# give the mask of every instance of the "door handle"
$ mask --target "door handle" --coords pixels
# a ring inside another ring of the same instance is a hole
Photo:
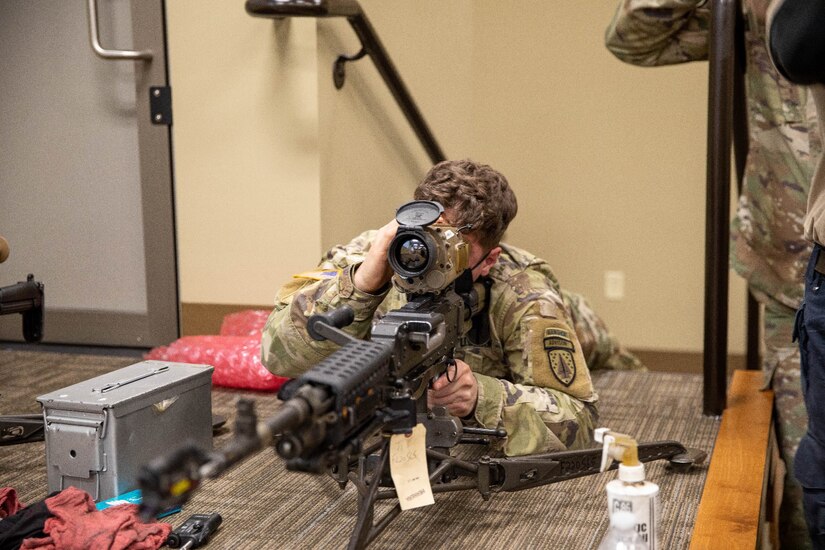
[[[88,10],[87,10],[89,21],[90,39],[92,48],[99,57],[112,60],[136,60],[140,59],[147,60],[151,60],[154,53],[150,50],[137,51],[133,50],[116,50],[106,49],[101,46],[99,39],[97,16],[97,0],[88,0]]]

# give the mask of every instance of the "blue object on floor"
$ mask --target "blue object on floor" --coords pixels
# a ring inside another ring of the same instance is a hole
[[[140,504],[142,501],[142,496],[141,491],[137,489],[100,502],[96,503],[96,509],[101,510],[114,506],[122,504]],[[158,514],[155,518],[159,519],[181,511],[181,506],[175,506],[164,511]]]

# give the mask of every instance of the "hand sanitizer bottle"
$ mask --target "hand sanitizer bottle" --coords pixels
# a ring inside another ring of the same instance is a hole
[[[607,484],[608,512],[611,519],[619,511],[629,512],[634,518],[635,529],[641,542],[645,543],[650,550],[655,550],[657,546],[658,508],[658,485],[645,480],[644,466],[638,459],[637,442],[630,436],[609,431],[605,428],[598,428],[595,434],[596,441],[603,444],[601,471],[605,471],[614,459],[620,461],[618,472],[618,479],[611,481]]]
[[[635,519],[632,513],[624,511],[618,511],[611,516],[610,521],[610,526],[606,536],[598,548],[598,550],[648,550],[648,545],[644,542],[636,531],[636,526]]]

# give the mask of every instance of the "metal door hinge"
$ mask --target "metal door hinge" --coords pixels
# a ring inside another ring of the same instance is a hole
[[[172,126],[172,113],[171,88],[167,86],[159,86],[157,87],[150,87],[150,101],[151,123]]]

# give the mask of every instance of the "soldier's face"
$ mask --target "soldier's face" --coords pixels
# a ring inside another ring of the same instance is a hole
[[[502,249],[497,246],[490,250],[485,249],[478,241],[477,236],[473,233],[462,234],[464,239],[469,245],[470,249],[469,256],[469,266],[473,268],[472,273],[474,280],[487,275],[496,262]]]
[[[479,242],[477,235],[473,232],[466,232],[461,235],[468,244],[470,248],[469,257],[469,265],[472,269],[473,280],[487,275],[497,260],[502,249],[497,246],[490,250],[485,249]],[[451,225],[456,225],[453,221],[454,217],[454,210],[448,207],[439,219],[439,222]]]

